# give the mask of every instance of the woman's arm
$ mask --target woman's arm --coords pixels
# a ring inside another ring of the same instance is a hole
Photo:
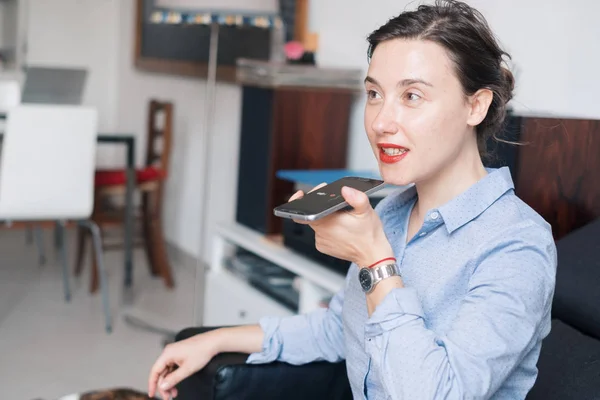
[[[427,328],[416,292],[411,288],[395,288],[390,290],[367,321],[366,334],[371,340],[366,341],[366,349],[381,372],[384,387],[392,399],[410,398],[429,399],[453,399],[490,398],[522,360],[547,334],[551,302],[554,290],[556,263],[555,247],[551,235],[540,227],[528,224],[506,232],[489,247],[491,251],[484,259],[478,261],[470,282],[469,290],[449,331],[439,335]]]
[[[323,361],[336,362],[345,359],[345,349],[342,322],[342,308],[344,296],[344,289],[341,289],[331,300],[328,308],[316,310],[311,313],[282,318],[272,317],[266,317],[260,320],[261,330],[264,334],[262,344],[248,359],[248,363],[265,363],[277,360],[287,362],[291,364],[303,364],[315,361]],[[345,282],[348,283],[348,275]]]

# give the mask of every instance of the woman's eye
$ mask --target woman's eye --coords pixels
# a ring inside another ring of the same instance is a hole
[[[369,100],[371,100],[379,98],[379,93],[373,90],[367,90],[367,96]]]
[[[408,101],[413,102],[420,100],[421,98],[418,94],[410,92],[406,94],[406,97]]]

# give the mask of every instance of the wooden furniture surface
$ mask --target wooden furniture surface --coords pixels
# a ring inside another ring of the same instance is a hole
[[[345,168],[347,164],[347,150],[349,123],[349,115],[353,99],[352,93],[331,91],[282,89],[275,92],[275,105],[273,119],[273,144],[272,152],[274,159],[269,172],[270,185],[272,193],[267,204],[267,211],[271,216],[273,208],[287,201],[293,192],[294,183],[275,178],[277,171],[292,169],[328,169]],[[282,231],[282,219],[270,217],[268,227],[268,233],[277,233]]]
[[[600,217],[600,120],[523,117],[520,139],[524,144],[518,148],[518,164],[517,179],[515,183],[517,195],[544,217],[553,227],[555,238],[559,239],[574,230]]]
[[[277,171],[286,169],[341,169],[346,167],[346,161],[350,113],[355,92],[333,88],[285,87],[257,87],[246,85],[243,87],[242,118],[238,183],[237,222],[266,234],[282,233],[282,220],[273,215],[273,208],[289,199],[293,190],[293,183],[277,179],[276,175]]]

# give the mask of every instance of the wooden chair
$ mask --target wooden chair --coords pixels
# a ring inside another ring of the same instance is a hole
[[[173,103],[151,100],[149,104],[147,125],[148,131],[147,139],[146,160],[144,167],[136,170],[136,187],[142,196],[141,209],[135,211],[141,221],[143,235],[142,239],[148,260],[151,275],[162,277],[167,288],[175,287],[163,235],[162,213],[164,189],[165,182],[168,176],[171,146],[172,142]],[[110,196],[120,196],[124,199],[126,188],[126,169],[119,170],[97,170],[95,177],[95,199],[92,219],[102,228],[118,225],[123,227],[124,215],[124,210],[112,207],[107,200]],[[83,230],[79,230],[78,237],[75,271],[76,276],[80,275],[82,268],[87,236]],[[98,288],[98,278],[96,265],[93,261],[90,288],[90,292],[94,293]],[[103,249],[110,247],[103,243]]]

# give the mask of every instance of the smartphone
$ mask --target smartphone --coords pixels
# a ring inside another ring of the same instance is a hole
[[[361,191],[369,195],[383,188],[385,184],[383,181],[375,179],[358,177],[344,177],[321,188],[305,194],[302,198],[281,205],[274,208],[274,214],[279,217],[287,218],[304,221],[315,221],[349,206],[342,196],[341,191],[342,187],[347,186]]]

